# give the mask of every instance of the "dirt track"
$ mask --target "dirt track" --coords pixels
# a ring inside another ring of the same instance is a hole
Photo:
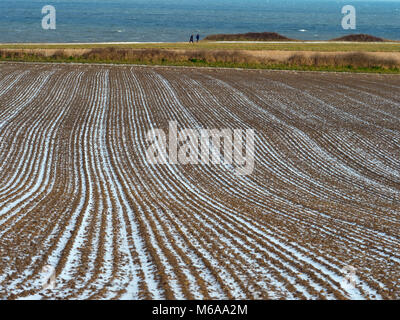
[[[0,298],[128,298],[132,299],[197,298],[273,299],[284,298],[307,299],[334,298],[400,299],[400,76],[376,75],[137,67],[87,66],[33,64],[0,64]],[[146,134],[151,127],[167,128],[172,119],[185,128],[251,128],[256,130],[256,166],[252,175],[239,177],[229,169],[216,166],[150,165],[145,158]],[[48,264],[56,269],[56,288],[43,290],[41,286],[42,268]],[[342,270],[346,266],[356,267],[355,288],[342,286],[345,275]]]

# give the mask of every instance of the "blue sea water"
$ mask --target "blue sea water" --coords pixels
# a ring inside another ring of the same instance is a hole
[[[277,32],[289,37],[306,40],[325,40],[352,33],[366,33],[390,39],[400,40],[400,1],[370,0],[345,0],[221,0],[82,0],[0,0],[0,42],[118,42],[135,41],[164,42],[187,41],[190,34],[199,32],[202,36],[218,33],[236,33],[269,31]],[[348,4],[354,5],[357,11],[357,30],[343,30],[341,26],[341,8]],[[41,10],[44,5],[53,5],[56,9],[57,30],[43,30],[41,26],[42,15]]]

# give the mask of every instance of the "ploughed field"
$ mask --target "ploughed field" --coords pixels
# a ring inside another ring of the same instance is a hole
[[[350,299],[400,299],[400,76],[348,74],[115,66],[20,64],[0,64],[0,299],[24,298],[217,299],[223,298],[246,299]],[[237,175],[232,166],[150,164],[145,155],[148,146],[147,133],[151,128],[163,128],[167,133],[169,121],[177,121],[179,128],[252,129],[256,131],[254,169],[251,175]],[[43,274],[48,265],[55,269],[55,286],[43,289]],[[350,276],[355,286],[346,283],[352,266],[355,272]]]

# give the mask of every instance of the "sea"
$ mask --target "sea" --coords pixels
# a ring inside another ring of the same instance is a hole
[[[276,32],[288,37],[303,40],[326,40],[353,33],[365,33],[389,39],[400,40],[400,1],[372,0],[339,0],[173,0],[9,0],[0,0],[0,43],[29,43],[60,42],[65,43],[100,42],[173,42],[188,41],[191,34],[200,34],[201,38],[207,35],[223,33]],[[342,29],[342,7],[351,4],[356,10],[356,30],[346,30]],[[48,4],[56,9],[56,30],[46,30],[42,28],[42,8]]]

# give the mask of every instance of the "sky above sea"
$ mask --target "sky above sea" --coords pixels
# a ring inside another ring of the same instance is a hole
[[[346,1],[324,0],[207,0],[171,0],[167,1],[153,0],[56,0],[52,1],[32,0],[0,0],[0,42],[167,42],[188,41],[190,34],[199,34],[203,37],[207,35],[220,33],[277,32],[288,37],[303,40],[326,40],[353,33],[366,33],[385,38],[400,40],[400,1],[370,0]],[[343,30],[341,23],[343,16],[341,12],[342,6],[352,4],[356,9],[356,30]],[[53,5],[56,10],[56,30],[46,30],[42,29],[42,8],[46,5]]]

